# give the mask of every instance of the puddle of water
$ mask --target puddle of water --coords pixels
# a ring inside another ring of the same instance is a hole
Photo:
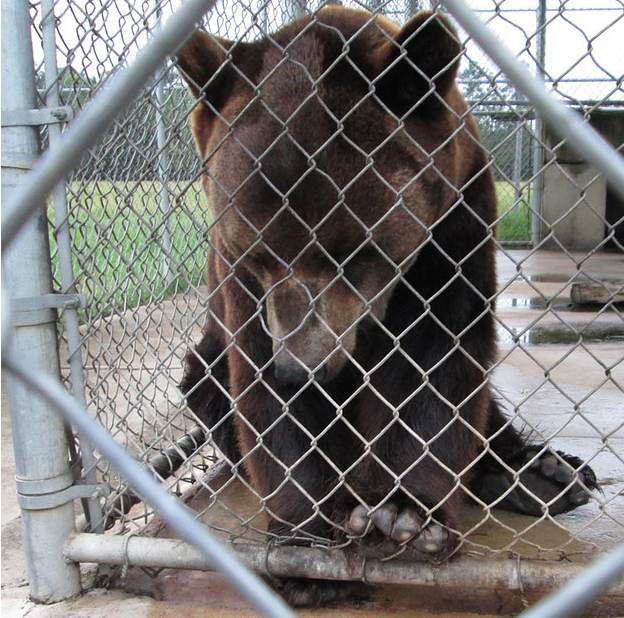
[[[568,297],[557,297],[550,299],[546,299],[538,297],[518,297],[502,296],[497,299],[496,304],[497,310],[523,309],[552,310],[556,312],[583,312],[581,313],[593,312],[604,307],[604,305],[579,305],[572,303]],[[610,311],[614,308],[610,306],[605,309]]]
[[[576,344],[581,342],[588,343],[607,343],[624,342],[624,329],[620,326],[612,326],[614,327],[594,328],[587,328],[580,332],[569,329],[553,329],[536,327],[528,330],[520,335],[515,335],[504,329],[498,328],[498,338],[501,345],[512,345],[518,343],[524,345],[539,345],[556,344],[567,345]]]
[[[569,275],[561,274],[537,274],[535,275],[525,275],[524,278],[529,281],[533,282],[550,283],[563,283],[572,282],[573,277]]]
[[[523,278],[528,281],[532,282],[547,283],[564,283],[593,282],[603,281],[609,283],[617,283],[622,281],[622,277],[600,275],[599,278],[594,278],[589,275],[579,275],[569,274],[571,275],[553,273],[547,274],[524,275]]]

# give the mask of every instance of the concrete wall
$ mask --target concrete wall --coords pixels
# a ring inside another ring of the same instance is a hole
[[[581,156],[556,137],[551,131],[546,130],[546,141],[551,150],[546,152],[545,168],[543,173],[542,198],[542,224],[541,237],[544,241],[542,247],[554,249],[563,246],[570,249],[589,250],[599,247],[605,238],[607,218],[607,187],[604,179],[595,168],[584,161]],[[624,144],[624,112],[618,111],[593,112],[589,122],[613,145],[617,148]],[[609,219],[614,223],[624,216],[624,204],[620,203],[615,209],[610,205]]]
[[[593,166],[583,163],[566,163],[564,164],[552,164],[545,169],[543,180],[543,217],[548,223],[543,231],[543,236],[549,249],[561,245],[569,249],[589,250],[594,248],[605,238],[606,190],[606,182]]]

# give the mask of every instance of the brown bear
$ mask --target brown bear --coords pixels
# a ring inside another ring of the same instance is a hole
[[[212,217],[208,266],[209,302],[203,339],[188,357],[182,389],[222,454],[249,479],[265,504],[269,531],[294,540],[345,537],[370,554],[442,561],[456,552],[460,538],[456,530],[462,502],[467,496],[486,505],[535,515],[560,513],[587,502],[596,477],[578,458],[528,443],[502,413],[487,383],[496,353],[493,308],[496,291],[493,238],[497,202],[491,166],[479,140],[476,126],[454,82],[462,49],[448,19],[436,12],[421,12],[402,27],[379,15],[329,6],[255,42],[233,42],[198,31],[177,54],[177,65],[198,101],[190,122],[205,169],[202,179]],[[341,594],[337,583],[291,579],[283,592],[293,604],[321,603]]]

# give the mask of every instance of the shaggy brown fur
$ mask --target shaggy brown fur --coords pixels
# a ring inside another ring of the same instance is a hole
[[[457,524],[467,486],[486,503],[539,515],[545,502],[554,514],[586,502],[595,477],[578,459],[527,444],[501,413],[490,392],[486,377],[496,355],[492,303],[496,291],[492,234],[496,203],[493,179],[473,120],[454,82],[461,50],[449,21],[438,13],[422,12],[403,27],[365,12],[333,7],[295,21],[270,37],[251,43],[231,42],[198,32],[177,55],[178,66],[198,101],[190,123],[206,170],[203,181],[213,219],[209,265],[210,307],[202,341],[188,357],[183,389],[221,451],[235,464],[244,456],[244,468],[255,489],[266,499],[269,531],[303,537],[349,535],[375,554],[444,560],[458,547]],[[339,584],[288,581],[284,592],[293,604],[320,603],[339,595]],[[532,495],[513,484],[514,470]]]

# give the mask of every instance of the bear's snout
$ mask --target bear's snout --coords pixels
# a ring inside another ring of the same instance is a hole
[[[294,277],[273,286],[266,299],[266,329],[272,339],[274,374],[279,383],[302,384],[309,380],[312,375],[317,382],[328,381],[342,369],[346,361],[345,352],[352,353],[355,343],[355,326],[364,306],[354,295],[347,296],[338,284],[329,285],[328,281],[312,280]]]
[[[303,384],[312,378],[319,383],[324,382],[327,376],[327,366],[324,364],[316,368],[310,368],[302,362],[297,360],[288,350],[283,350],[282,353],[277,354],[274,359],[274,374],[277,381],[282,384],[299,385]]]

